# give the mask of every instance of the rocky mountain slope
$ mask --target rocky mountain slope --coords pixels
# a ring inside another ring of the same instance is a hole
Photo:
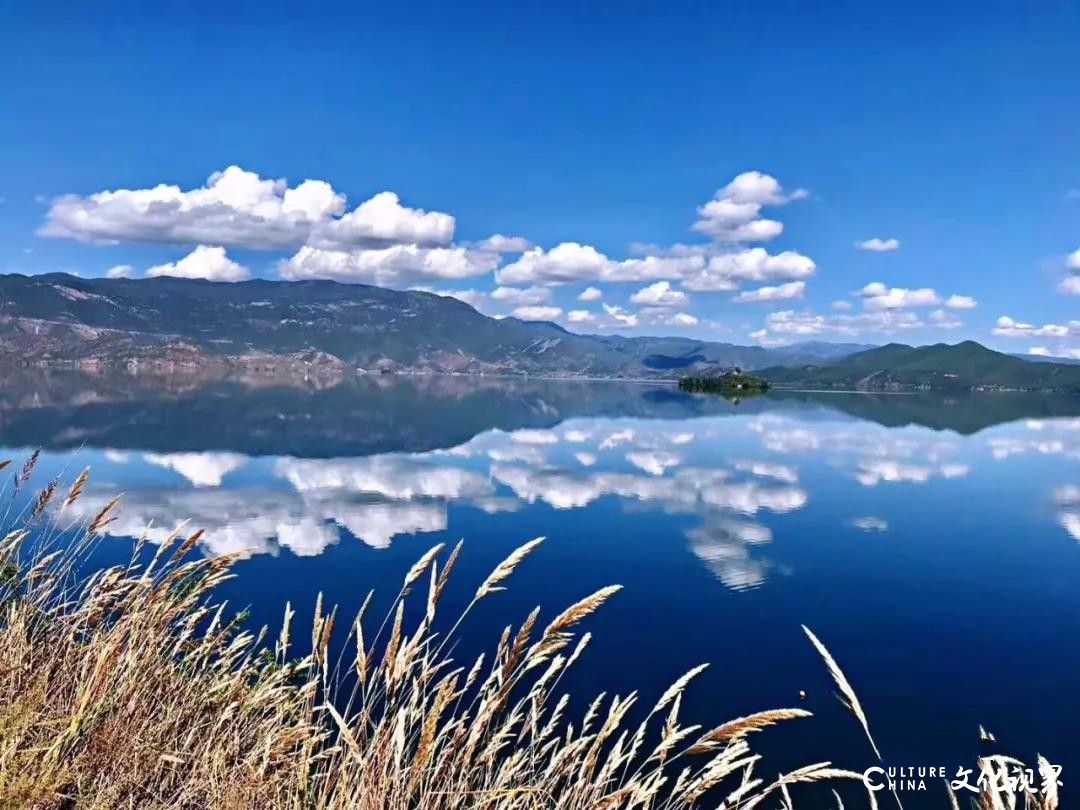
[[[0,362],[89,366],[138,363],[146,367],[240,367],[250,372],[282,365],[480,373],[527,373],[563,376],[633,377],[669,376],[734,366],[757,368],[787,362],[811,362],[849,350],[828,343],[776,350],[689,339],[574,334],[553,323],[489,318],[457,299],[416,291],[402,291],[324,281],[289,282],[258,280],[229,284],[165,277],[146,279],[83,279],[64,274],[0,276]]]

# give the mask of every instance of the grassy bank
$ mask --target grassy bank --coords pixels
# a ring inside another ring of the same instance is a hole
[[[519,547],[478,585],[463,615],[443,617],[438,610],[445,589],[464,587],[451,578],[461,548],[434,547],[409,569],[386,616],[368,616],[369,595],[355,616],[318,602],[311,627],[297,628],[292,606],[284,605],[281,629],[252,633],[214,599],[214,588],[229,576],[235,557],[200,558],[195,552],[201,533],[178,530],[156,549],[137,542],[129,563],[82,574],[81,565],[120,505],[111,503],[87,526],[70,527],[65,516],[86,483],[85,474],[67,489],[54,482],[29,501],[0,541],[0,808],[358,808],[364,810],[471,808],[791,808],[804,790],[830,797],[833,780],[860,779],[809,751],[807,766],[776,778],[750,747],[755,731],[810,715],[799,708],[766,711],[706,729],[680,717],[681,696],[704,666],[689,671],[658,696],[599,696],[589,702],[560,693],[560,678],[586,651],[590,636],[581,627],[619,588],[604,587],[562,611],[542,618],[540,607],[511,627],[478,660],[456,661],[452,653],[473,605],[496,596],[539,544],[539,538]],[[808,632],[874,749],[865,713],[839,667],[817,639]],[[331,650],[331,632],[344,621],[351,630],[346,651]],[[33,459],[9,480],[8,488],[26,489]],[[865,806],[885,805],[888,793],[866,794]],[[417,622],[406,622],[405,603],[416,606]],[[1002,808],[988,792],[979,808]],[[1041,799],[1037,807],[1053,810],[1058,802]],[[313,651],[296,657],[294,645]],[[942,807],[951,802],[941,786]]]

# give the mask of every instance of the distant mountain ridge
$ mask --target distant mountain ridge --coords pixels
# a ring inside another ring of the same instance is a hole
[[[776,386],[827,389],[870,390],[960,390],[983,389],[1050,391],[1080,393],[1080,366],[1043,362],[1035,363],[989,349],[972,340],[952,345],[942,343],[920,347],[894,343],[854,354],[824,363],[765,368],[757,372]]]
[[[165,367],[240,365],[247,368],[290,363],[298,367],[324,366],[445,372],[534,374],[587,377],[670,377],[736,366],[755,369],[782,363],[810,363],[866,347],[855,344],[810,343],[775,349],[673,337],[635,337],[575,334],[553,323],[489,318],[458,299],[417,291],[403,291],[329,281],[250,281],[228,284],[168,277],[144,279],[84,279],[65,274],[0,276],[0,361],[40,364],[113,364],[135,362]]]

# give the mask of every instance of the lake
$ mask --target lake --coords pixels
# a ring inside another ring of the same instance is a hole
[[[803,706],[818,716],[759,736],[780,762],[829,760],[860,771],[874,763],[858,725],[837,702],[829,675],[800,629],[806,623],[827,644],[860,694],[875,736],[890,765],[973,766],[980,724],[996,735],[999,749],[1033,760],[1037,751],[1062,766],[1066,787],[1080,762],[1080,703],[1075,694],[1080,629],[1080,400],[1012,394],[965,396],[776,393],[735,403],[715,396],[683,394],[666,385],[421,377],[367,377],[322,389],[222,382],[110,380],[75,374],[39,376],[0,385],[0,458],[23,459],[34,447],[44,448],[34,482],[92,467],[91,483],[77,506],[87,516],[121,492],[123,507],[91,564],[124,560],[141,532],[158,541],[184,519],[207,532],[200,553],[246,552],[223,593],[237,610],[250,606],[252,623],[277,627],[287,600],[309,619],[318,592],[350,614],[373,587],[389,601],[409,566],[435,543],[466,541],[442,614],[462,607],[487,572],[519,544],[540,535],[548,538],[499,593],[469,617],[461,655],[491,647],[502,629],[540,603],[549,615],[606,584],[625,588],[587,623],[595,638],[575,676],[565,682],[582,707],[594,693],[640,690],[650,705],[670,682],[699,662],[713,663],[687,694],[683,716],[708,724],[765,708]],[[904,794],[906,807],[944,806],[936,784],[932,796]]]

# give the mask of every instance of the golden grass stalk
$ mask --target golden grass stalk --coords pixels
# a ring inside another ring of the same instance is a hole
[[[789,772],[768,783],[754,772],[761,760],[748,743],[751,733],[810,713],[788,708],[738,718],[701,735],[699,724],[684,725],[679,716],[684,693],[702,665],[677,678],[634,726],[638,695],[598,696],[581,707],[573,696],[557,692],[561,676],[581,659],[590,637],[579,628],[618,588],[603,588],[557,614],[538,635],[541,611],[535,610],[470,665],[456,663],[434,624],[437,603],[461,550],[460,542],[440,568],[441,545],[427,553],[409,570],[381,625],[390,629],[387,640],[366,637],[363,628],[370,593],[349,628],[356,655],[345,677],[358,685],[344,702],[330,647],[338,609],[317,600],[309,638],[294,632],[296,611],[286,604],[280,633],[252,630],[213,596],[239,555],[206,559],[199,555],[201,533],[177,528],[150,557],[140,538],[128,563],[69,577],[118,507],[113,501],[74,540],[25,559],[21,548],[32,533],[22,525],[0,533],[0,566],[18,571],[0,593],[0,809],[31,808],[287,810],[685,810],[710,807],[749,810],[771,799],[793,809],[793,785],[826,791],[833,780],[854,778],[852,772],[821,763]],[[539,538],[518,548],[486,578],[470,604],[499,589],[539,544]],[[413,612],[405,609],[408,591],[430,571],[430,583]],[[1056,794],[1036,810],[1058,810]],[[88,483],[82,475],[64,503]]]
[[[880,761],[882,757],[877,745],[870,731],[868,719],[854,690],[847,678],[831,654],[825,646],[809,628],[803,625],[803,630],[822,658],[830,675],[840,691],[842,701],[860,723],[868,739],[876,757]]]

